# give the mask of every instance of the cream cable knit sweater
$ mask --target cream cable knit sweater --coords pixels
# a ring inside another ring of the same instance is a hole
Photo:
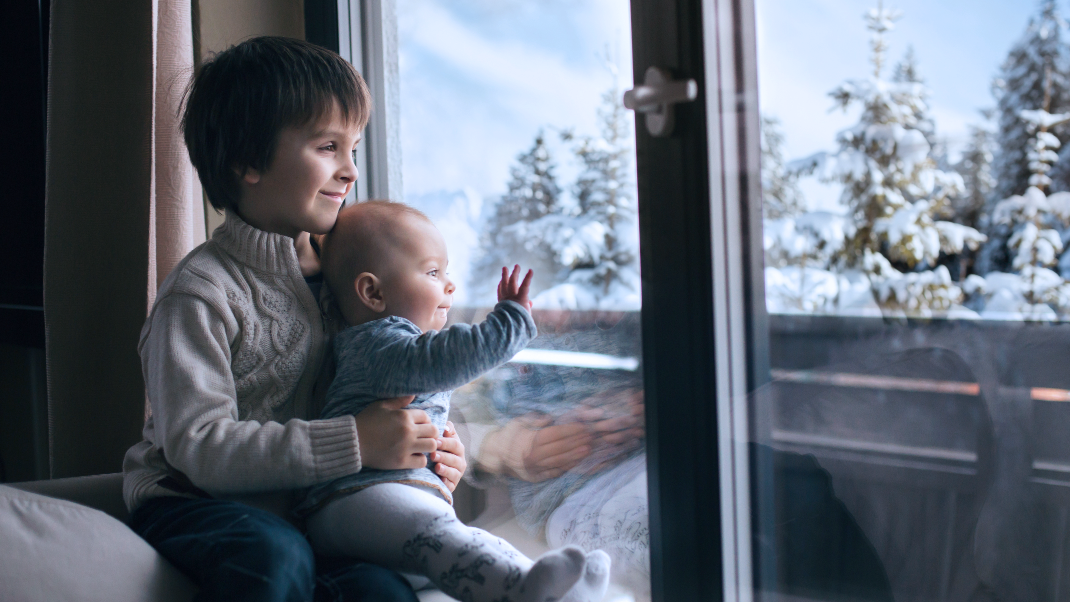
[[[292,491],[360,471],[361,466],[354,417],[344,416],[326,420],[307,420],[319,412],[312,399],[326,348],[324,323],[317,304],[303,278],[291,238],[258,230],[228,211],[224,224],[215,231],[212,239],[187,254],[162,285],[141,334],[139,349],[151,412],[143,430],[144,440],[128,450],[124,462],[124,500],[131,511],[149,498],[176,494],[174,483],[191,484],[216,498],[235,499],[282,514],[289,509]]]

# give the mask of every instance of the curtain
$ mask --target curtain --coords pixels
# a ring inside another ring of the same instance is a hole
[[[193,42],[190,0],[147,0],[140,2],[55,0],[51,8],[47,153],[44,293],[49,407],[51,477],[57,478],[119,471],[126,448],[140,440],[145,408],[144,388],[137,349],[139,333],[158,286],[187,251],[205,239],[202,197],[178,129],[180,101],[193,68]]]

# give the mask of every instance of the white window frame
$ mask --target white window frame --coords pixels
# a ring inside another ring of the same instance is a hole
[[[372,93],[373,110],[362,143],[358,147],[356,162],[361,176],[347,201],[374,199],[404,200],[400,135],[400,102],[396,3],[392,0],[338,0],[339,54],[352,63],[365,79]]]

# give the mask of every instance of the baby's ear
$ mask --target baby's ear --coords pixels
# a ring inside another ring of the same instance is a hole
[[[362,272],[355,280],[354,285],[356,294],[362,303],[371,310],[376,313],[383,313],[386,309],[386,303],[382,293],[381,284],[379,279],[375,275],[368,272]]]

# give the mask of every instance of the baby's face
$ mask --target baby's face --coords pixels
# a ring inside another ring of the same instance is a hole
[[[404,242],[397,247],[395,254],[388,263],[389,267],[381,277],[381,285],[388,314],[408,319],[423,331],[439,330],[444,327],[456,287],[446,274],[448,259],[445,242],[437,228],[428,221],[415,216],[401,215]]]

